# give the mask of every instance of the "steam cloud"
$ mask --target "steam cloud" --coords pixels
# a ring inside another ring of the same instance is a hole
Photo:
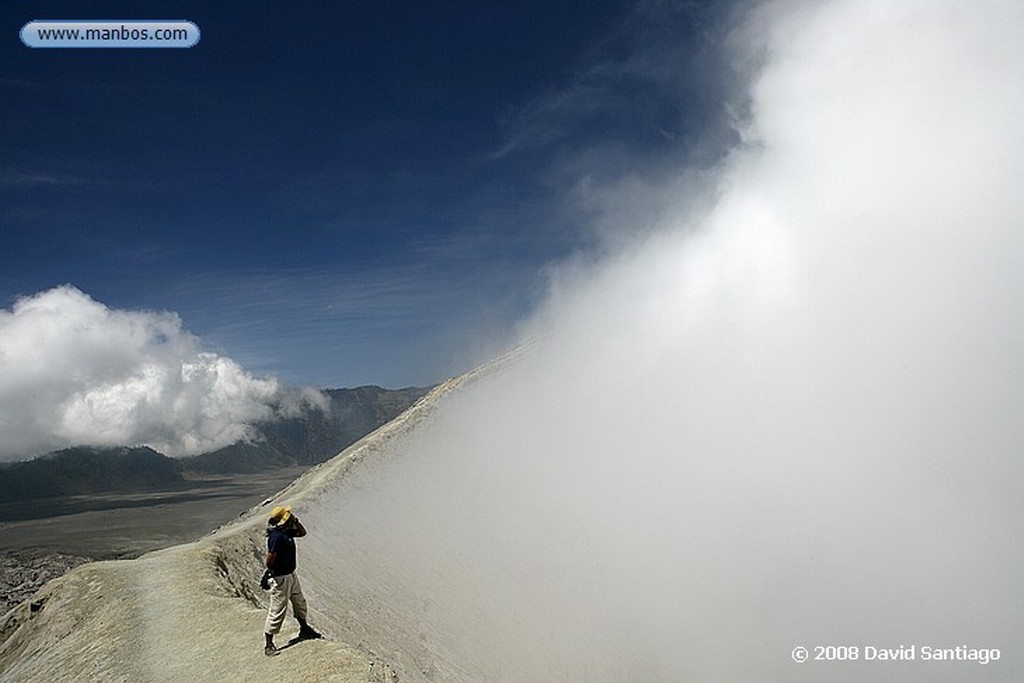
[[[0,459],[25,457],[72,445],[107,446],[145,444],[169,455],[189,455],[221,447],[251,437],[251,423],[294,410],[303,402],[317,403],[317,395],[311,391],[283,390],[274,378],[255,379],[229,358],[201,350],[199,340],[184,329],[180,319],[172,313],[111,310],[72,286],[61,286],[17,301],[10,311],[0,311]]]
[[[335,629],[400,661],[411,679],[495,681],[1013,680],[1009,663],[922,662],[922,646],[998,648],[1009,658],[1024,637],[1024,545],[1020,544],[1024,472],[1024,229],[1024,7],[1019,3],[841,1],[825,3],[775,2],[751,12],[734,35],[736,59],[751,71],[749,116],[739,124],[745,142],[722,163],[713,208],[701,215],[669,211],[655,236],[591,270],[565,270],[535,326],[547,340],[541,349],[508,370],[445,401],[432,419],[378,466],[359,470],[337,492],[301,511],[312,534],[304,547],[304,582]],[[860,646],[861,661],[793,663],[789,652],[802,645]],[[865,646],[918,648],[915,662],[864,662]]]

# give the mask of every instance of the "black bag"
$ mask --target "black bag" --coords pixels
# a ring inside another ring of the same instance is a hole
[[[270,590],[270,579],[272,575],[271,571],[268,567],[264,572],[261,578],[260,583],[260,587],[264,590]]]

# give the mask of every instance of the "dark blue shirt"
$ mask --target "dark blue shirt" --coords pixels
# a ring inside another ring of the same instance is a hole
[[[274,529],[269,532],[268,539],[268,551],[276,555],[273,566],[269,568],[273,576],[282,576],[293,573],[296,568],[296,552],[294,539],[283,531]]]

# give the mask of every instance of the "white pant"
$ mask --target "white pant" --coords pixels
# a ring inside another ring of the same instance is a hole
[[[279,632],[285,619],[288,605],[291,602],[295,619],[306,621],[307,607],[298,577],[295,573],[271,578],[270,583],[270,603],[265,624],[265,634],[275,635]]]

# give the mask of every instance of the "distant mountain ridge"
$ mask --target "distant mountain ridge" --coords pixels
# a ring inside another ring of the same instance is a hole
[[[0,471],[0,499],[6,502],[39,498],[104,493],[128,490],[144,490],[185,481],[180,463],[148,447],[121,447],[107,448],[73,447],[42,456],[34,460],[3,465]]]
[[[0,465],[0,501],[8,502],[67,496],[154,490],[181,486],[194,476],[250,473],[293,466],[310,466],[326,460],[406,410],[430,389],[416,387],[392,390],[373,385],[349,389],[333,389],[322,392],[330,399],[325,411],[310,406],[294,417],[258,423],[254,427],[257,435],[255,439],[191,457],[171,458],[148,447],[71,447],[26,461]]]

